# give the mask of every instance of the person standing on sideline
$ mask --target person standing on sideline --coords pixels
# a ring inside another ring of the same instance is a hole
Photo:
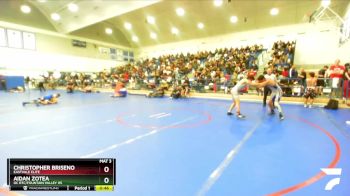
[[[269,68],[266,70],[266,74],[264,75],[265,79],[269,79],[275,81],[276,83],[277,79],[275,75],[274,73],[273,75],[271,68]],[[264,88],[263,101],[263,105],[265,108],[266,104],[267,97],[270,93],[271,95],[271,92],[270,87],[269,89],[266,85]]]
[[[41,92],[45,92],[46,90],[44,86],[45,78],[45,76],[43,75],[41,75],[38,81],[38,87],[40,91]]]
[[[309,107],[310,108],[312,108],[313,103],[316,96],[316,91],[317,79],[314,72],[309,72],[310,78],[307,78],[306,81],[307,88],[306,89],[304,97],[305,99],[304,103],[304,107],[308,107],[308,100],[310,100]]]
[[[289,71],[289,77],[290,79],[288,83],[291,84],[293,84],[298,77],[298,73],[295,67],[295,65],[292,65],[292,66]]]
[[[322,95],[323,93],[323,89],[325,86],[326,71],[328,70],[328,66],[324,66],[323,68],[318,71],[317,87],[317,93],[318,95]]]
[[[350,94],[350,83],[349,85],[350,79],[350,67],[348,66],[346,66],[343,78],[343,98],[344,102],[349,98]]]
[[[301,95],[303,95],[306,91],[307,83],[306,85],[307,74],[303,68],[300,70],[300,73],[298,77],[300,81],[300,83],[299,83],[302,87]]]
[[[338,58],[332,66],[331,64],[330,70],[330,74],[332,89],[330,97],[332,97],[331,98],[335,96],[336,97],[339,92],[339,88],[341,85],[341,79],[343,78],[343,74],[345,69],[345,66],[344,65],[340,65],[340,61]],[[339,97],[341,96],[339,95],[338,95]]]

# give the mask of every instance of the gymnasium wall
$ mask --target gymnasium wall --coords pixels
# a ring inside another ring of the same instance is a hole
[[[9,75],[36,75],[45,71],[55,71],[53,70],[62,71],[91,72],[98,71],[112,67],[117,65],[118,63],[115,61],[99,59],[95,58],[79,57],[69,55],[50,53],[46,53],[27,50],[13,49],[5,49],[0,47],[0,74]]]
[[[266,48],[271,49],[273,42],[280,40],[296,40],[296,45],[295,64],[298,65],[310,66],[333,63],[336,58],[340,58],[342,62],[350,62],[349,47],[349,43],[339,48],[338,43],[339,37],[332,23],[324,23],[316,25],[311,23],[304,23],[302,24],[290,25],[271,28],[261,29],[253,31],[241,32],[218,36],[167,44],[143,48],[137,52],[137,53],[140,58],[144,58],[148,56],[155,57],[164,54],[174,54],[182,52],[195,52],[205,50],[215,50],[216,48],[231,47],[239,47],[254,44],[263,44]]]
[[[296,64],[301,65],[328,65],[334,63],[335,59],[340,59],[342,64],[350,62],[350,39],[344,44],[340,46],[339,45],[338,33],[334,32],[317,32],[319,33],[310,34],[299,38],[298,41],[302,44],[297,45],[296,54]]]
[[[80,71],[87,72],[98,71],[118,65],[126,63],[123,61],[112,60],[109,52],[101,52],[101,48],[117,48],[125,50],[132,51],[132,49],[128,47],[112,44],[94,40],[86,39],[79,37],[61,34],[54,32],[39,29],[0,21],[0,27],[36,33],[36,50],[17,49],[5,47],[0,47],[0,74],[13,74],[20,75],[29,71],[33,72],[42,71],[51,71],[55,70],[62,71]],[[72,46],[72,39],[75,39],[86,42],[86,48],[81,48]]]

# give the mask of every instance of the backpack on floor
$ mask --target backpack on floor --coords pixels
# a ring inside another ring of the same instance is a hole
[[[327,109],[331,109],[335,110],[339,108],[338,107],[339,102],[338,101],[334,99],[330,99],[325,107]]]
[[[289,87],[288,87],[284,89],[284,96],[287,97],[291,97],[293,94],[293,92],[291,88]]]

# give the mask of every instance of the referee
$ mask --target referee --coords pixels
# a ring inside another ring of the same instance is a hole
[[[264,76],[267,81],[267,79],[274,80],[276,83],[277,81],[275,74],[273,74],[271,68],[269,68],[266,70],[266,74]],[[270,88],[269,88],[265,86],[264,88],[263,103],[264,108],[266,105],[267,96],[271,93],[271,92]]]

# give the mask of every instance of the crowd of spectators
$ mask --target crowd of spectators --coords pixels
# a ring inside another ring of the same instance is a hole
[[[50,73],[49,76],[43,77],[40,82],[44,81],[49,86],[55,87],[55,84],[61,85],[69,83],[69,85],[83,88],[87,85],[93,83],[98,87],[104,87],[105,84],[112,84],[117,81],[121,81],[128,83],[128,87],[134,89],[142,89],[140,88],[154,89],[160,87],[165,90],[174,89],[181,87],[182,96],[188,96],[189,89],[195,90],[200,92],[210,90],[214,92],[221,90],[227,90],[233,86],[238,76],[243,74],[256,76],[258,69],[257,57],[265,48],[261,45],[254,45],[240,48],[223,48],[212,51],[200,51],[196,53],[192,53],[171,55],[164,55],[157,58],[152,58],[144,59],[134,63],[116,67],[110,70],[105,70],[101,72],[89,74],[79,73],[61,73],[60,77],[54,77],[55,73]],[[284,53],[280,54],[279,50],[291,51],[291,43],[279,42],[275,42],[273,50],[278,52],[273,54],[275,59],[284,59]]]
[[[98,73],[58,73],[51,73],[32,83],[37,82],[37,86],[41,87],[43,82],[49,87],[53,88],[66,85],[82,89],[91,88],[90,85],[101,88],[112,87],[119,81],[125,83],[129,89],[150,89],[155,95],[163,95],[165,91],[172,91],[172,94],[187,97],[191,89],[200,92],[212,92],[223,91],[227,93],[241,75],[248,76],[256,76],[258,73],[258,67],[257,58],[264,49],[263,45],[253,45],[240,48],[223,48],[212,51],[201,51],[194,53],[167,55],[160,56],[156,58],[149,58],[138,61],[134,63],[116,67],[110,70],[105,70]],[[307,91],[307,79],[310,75],[303,69],[297,70],[293,62],[295,42],[289,42],[278,41],[273,44],[271,51],[271,59],[265,68],[265,75],[273,75],[282,87],[284,91],[284,96],[301,96]],[[344,70],[337,61],[333,66],[325,66],[315,74],[317,81],[316,95],[321,95],[325,87],[334,89],[330,93],[336,92],[336,87],[344,86],[344,94],[342,95],[346,96],[346,89],[348,85],[349,78],[348,67],[344,66]],[[263,89],[256,89],[258,94],[263,94]],[[335,78],[344,79],[344,82],[341,83]],[[268,69],[270,73],[267,74]]]
[[[282,41],[278,41],[274,43],[272,48],[271,51],[271,57],[272,57],[268,64],[277,67],[285,67],[290,68],[292,64],[293,66],[294,60],[294,55],[296,42],[294,41],[290,41],[286,42]]]
[[[224,48],[213,51],[202,51],[195,53],[180,54],[172,55],[164,55],[157,58],[152,58],[144,59],[134,63],[116,67],[110,70],[105,70],[98,73],[50,73],[38,80],[34,80],[26,79],[28,84],[30,80],[34,85],[42,87],[43,82],[46,87],[53,88],[57,86],[68,86],[82,89],[91,88],[90,85],[101,88],[113,86],[118,80],[126,83],[130,89],[148,89],[166,91],[171,90],[176,94],[183,96],[188,96],[190,90],[215,92],[221,90],[228,92],[229,88],[233,86],[239,75],[251,75],[256,76],[258,71],[257,58],[260,53],[264,49],[262,45],[254,45],[240,48]],[[294,54],[295,42],[285,42],[279,41],[273,44],[272,53],[272,60],[268,65],[270,69],[282,86],[285,84],[297,84],[302,86],[301,92],[305,89],[307,74],[304,70],[297,71],[295,67],[292,63]],[[331,77],[329,73],[330,68],[325,67],[318,72],[317,93],[322,93],[322,89],[328,81],[321,79]],[[299,92],[300,97],[303,94]],[[257,90],[258,93],[263,91]]]
[[[157,85],[164,84],[177,86],[182,84],[183,80],[188,79],[192,84],[207,85],[222,82],[228,79],[235,79],[240,72],[250,69],[257,70],[258,68],[256,60],[259,52],[264,48],[262,46],[255,45],[250,47],[240,48],[228,48],[218,49],[213,52],[211,51],[203,51],[192,54],[189,53],[185,54],[169,55],[159,56],[161,57],[142,60],[136,63],[118,67],[111,71],[112,73],[118,75],[123,75],[122,79],[130,80],[129,83],[137,83],[133,86],[144,83]]]
[[[266,49],[261,45],[253,45],[251,46],[236,48],[223,48],[212,51],[200,51],[196,53],[162,55],[156,58],[150,58],[139,60],[139,61],[96,73],[66,73],[60,72],[48,73],[35,80],[26,79],[27,85],[30,81],[33,86],[39,87],[43,91],[45,87],[54,88],[57,86],[66,86],[71,92],[74,88],[85,92],[87,88],[89,92],[93,87],[102,88],[114,88],[116,83],[122,82],[130,89],[147,89],[152,90],[149,95],[152,97],[163,96],[166,91],[170,91],[174,97],[185,97],[189,96],[190,89],[199,92],[212,92],[223,91],[227,93],[240,77],[256,76],[259,70],[257,57]],[[303,96],[307,89],[307,80],[311,74],[307,72],[302,68],[298,70],[293,62],[296,41],[277,41],[273,45],[269,52],[271,55],[271,59],[265,67],[263,74],[268,78],[272,77],[280,84],[284,92],[284,96]],[[348,98],[350,93],[348,89],[350,77],[350,68],[349,64],[341,65],[339,59],[333,65],[324,67],[318,71],[312,73],[317,80],[315,95],[322,95],[325,88],[331,96]],[[269,94],[265,89],[256,89],[258,94]],[[339,87],[343,87],[343,91],[339,90]]]

